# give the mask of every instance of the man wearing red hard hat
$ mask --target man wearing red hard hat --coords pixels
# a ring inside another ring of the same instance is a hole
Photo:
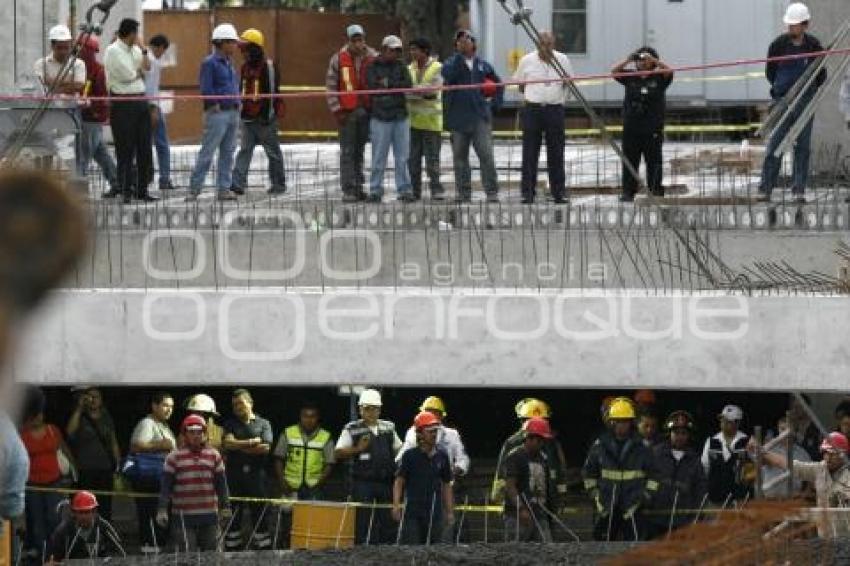
[[[73,495],[69,503],[70,511],[51,536],[48,547],[46,564],[58,564],[66,560],[87,559],[105,559],[126,556],[119,536],[114,528],[98,514],[98,501],[94,494],[88,491],[79,491]]]

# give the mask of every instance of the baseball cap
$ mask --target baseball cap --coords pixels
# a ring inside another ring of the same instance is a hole
[[[743,418],[743,412],[741,408],[735,405],[726,405],[723,409],[719,415],[719,417],[729,421],[741,421]]]
[[[365,36],[365,32],[363,27],[358,24],[352,24],[346,28],[347,38],[351,38],[357,35]]]
[[[382,47],[387,47],[393,49],[403,49],[403,44],[400,38],[394,35],[388,35],[383,39],[382,43]]]
[[[455,37],[455,41],[465,36],[469,38],[473,43],[476,42],[476,38],[474,34],[469,30],[460,30],[456,33]]]

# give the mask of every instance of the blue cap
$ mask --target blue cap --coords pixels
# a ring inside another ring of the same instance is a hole
[[[365,32],[362,26],[358,24],[354,24],[347,27],[346,32],[349,39],[357,35],[365,36]]]

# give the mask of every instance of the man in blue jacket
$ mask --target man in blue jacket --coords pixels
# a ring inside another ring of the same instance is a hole
[[[471,143],[480,161],[482,183],[489,202],[498,202],[498,180],[494,160],[492,138],[492,111],[502,104],[504,87],[496,87],[491,83],[502,83],[491,64],[476,56],[476,40],[470,31],[462,30],[456,34],[455,43],[456,53],[444,62],[441,72],[446,85],[470,85],[481,84],[482,88],[449,90],[444,93],[445,127],[450,132],[455,172],[456,202],[463,203],[471,202],[471,171],[469,161],[469,149]]]

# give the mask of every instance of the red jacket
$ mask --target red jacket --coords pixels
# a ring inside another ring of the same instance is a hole
[[[109,118],[109,104],[106,100],[98,101],[87,101],[86,99],[91,96],[95,96],[99,97],[108,95],[106,84],[105,74],[103,66],[93,58],[90,60],[83,59],[86,66],[87,76],[85,85],[82,94],[81,114],[84,121],[88,122],[107,123]]]

